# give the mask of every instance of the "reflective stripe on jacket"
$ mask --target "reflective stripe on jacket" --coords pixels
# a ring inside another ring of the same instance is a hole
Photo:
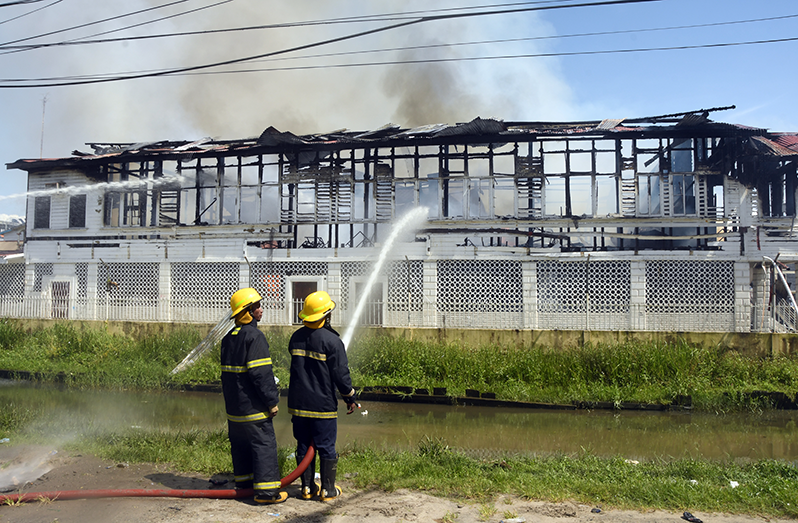
[[[327,327],[313,329],[303,326],[292,335],[288,348],[291,355],[291,374],[288,399],[288,412],[295,416],[326,419],[337,418],[338,404],[337,392],[346,395],[352,391],[352,387],[345,348],[337,332]]]
[[[279,392],[275,383],[268,343],[263,333],[257,329],[257,322],[253,321],[248,324],[234,327],[223,339],[221,346],[221,379],[227,417],[230,422],[250,422],[268,419],[269,410],[279,402]]]

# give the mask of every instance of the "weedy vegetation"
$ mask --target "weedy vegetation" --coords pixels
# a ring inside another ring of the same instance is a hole
[[[446,387],[449,394],[462,395],[467,388],[493,392],[502,399],[558,403],[577,401],[669,402],[678,395],[692,396],[694,410],[719,411],[769,408],[767,400],[751,399],[750,391],[780,392],[793,397],[798,390],[798,362],[794,357],[753,358],[718,348],[701,348],[684,343],[658,344],[631,343],[589,346],[555,351],[545,347],[466,347],[455,344],[427,343],[377,336],[357,338],[348,351],[355,386],[408,386],[418,388]],[[576,455],[510,455],[480,460],[452,448],[443,439],[424,438],[408,451],[355,445],[340,449],[339,475],[359,488],[410,489],[481,503],[480,516],[488,520],[497,513],[494,502],[500,495],[552,501],[571,500],[597,506],[644,510],[653,509],[740,513],[798,519],[798,470],[794,463],[772,460],[655,459],[633,464],[619,457],[597,457],[586,450]],[[138,339],[101,330],[79,329],[66,322],[29,333],[13,320],[0,320],[0,369],[35,372],[41,381],[59,381],[73,387],[160,389],[219,380],[218,347],[186,371],[172,376],[171,371],[202,339],[195,329],[186,328]],[[0,436],[26,442],[44,441],[58,422],[60,432],[74,430],[75,437],[61,447],[121,462],[168,463],[177,470],[211,475],[232,473],[226,428],[165,431],[147,429],[116,431],[103,427],[69,426],[77,421],[47,419],[46,413],[9,404],[0,409]],[[269,333],[273,364],[282,388],[289,384],[287,337]],[[291,448],[279,448],[283,477],[296,467]],[[515,515],[505,510],[505,519]]]
[[[355,386],[446,388],[449,394],[464,395],[466,388],[495,393],[498,399],[551,403],[594,402],[629,402],[669,404],[679,397],[690,396],[693,409],[712,412],[769,409],[768,397],[748,394],[754,391],[779,392],[793,399],[798,391],[798,357],[754,358],[731,350],[694,346],[682,341],[671,343],[646,343],[632,342],[609,345],[593,345],[557,350],[542,346],[520,347],[490,345],[473,347],[450,343],[425,342],[375,335],[356,338],[347,352]],[[136,339],[98,329],[78,328],[67,321],[27,333],[16,320],[0,319],[0,369],[33,372],[43,381],[60,381],[72,386],[89,387],[156,389],[219,382],[219,345],[186,370],[173,376],[170,371],[202,340],[198,330],[187,327]],[[290,358],[286,351],[288,335],[268,331],[274,371],[284,388],[288,385]]]

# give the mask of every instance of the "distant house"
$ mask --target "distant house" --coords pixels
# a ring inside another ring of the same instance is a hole
[[[374,263],[396,220],[412,209],[426,208],[427,222],[403,233],[368,296],[362,324],[403,327],[442,328],[710,331],[795,330],[796,313],[792,290],[798,242],[795,232],[798,136],[709,120],[709,110],[647,118],[555,123],[476,119],[468,123],[431,125],[409,129],[390,124],[372,131],[341,131],[300,136],[269,127],[257,139],[170,141],[130,144],[88,144],[92,150],[57,159],[21,159],[6,166],[27,171],[29,182],[25,262],[0,276],[15,282],[0,298],[0,315],[147,321],[215,322],[226,311],[229,297],[240,286],[254,286],[265,298],[264,324],[293,324],[297,305],[312,290],[326,289],[337,303],[335,322],[348,321],[362,296]]]
[[[13,259],[20,258],[23,252],[25,235],[25,222],[13,220],[4,221],[0,214],[0,263],[7,262]]]

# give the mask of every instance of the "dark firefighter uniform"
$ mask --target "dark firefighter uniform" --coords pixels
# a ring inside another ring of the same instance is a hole
[[[345,348],[337,332],[325,324],[322,328],[314,329],[304,326],[293,334],[289,343],[289,349],[291,356],[291,374],[288,401],[288,412],[293,416],[294,434],[298,444],[297,455],[304,455],[312,439],[320,460],[333,460],[337,458],[335,447],[337,432],[338,393],[347,398],[351,398],[354,392],[351,381]]]
[[[274,430],[269,410],[279,403],[279,394],[274,378],[268,342],[263,334],[257,328],[257,322],[253,320],[247,324],[237,326],[223,338],[221,345],[221,381],[228,423],[228,428],[236,487],[241,488],[254,488],[257,496],[259,491],[267,495],[278,493],[280,486],[279,467]]]

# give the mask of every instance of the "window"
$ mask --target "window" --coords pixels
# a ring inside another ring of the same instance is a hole
[[[142,226],[146,225],[146,202],[148,198],[148,194],[145,190],[141,192],[127,192],[123,193],[113,192],[109,192],[105,194],[105,216],[104,225],[115,227],[134,226]],[[72,203],[70,200],[70,211]],[[84,204],[84,215],[85,213],[85,202]]]
[[[638,214],[645,216],[657,216],[661,214],[660,197],[660,179],[659,175],[638,175]]]
[[[554,176],[546,178],[545,183],[545,210],[544,214],[547,216],[563,216],[565,213],[565,182],[564,178]]]
[[[695,177],[692,175],[672,175],[673,206],[673,215],[691,215],[696,213],[695,192]]]
[[[48,229],[50,226],[50,206],[51,198],[48,196],[35,197],[34,225],[34,229]]]
[[[69,228],[85,228],[86,218],[86,194],[71,196],[69,202]]]

